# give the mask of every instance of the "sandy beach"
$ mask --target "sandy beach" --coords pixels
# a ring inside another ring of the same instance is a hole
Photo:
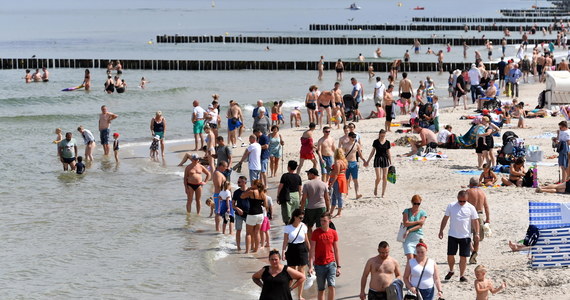
[[[409,147],[394,146],[391,150],[393,163],[396,167],[398,176],[396,184],[389,184],[385,198],[373,197],[375,175],[372,167],[364,168],[361,163],[359,176],[362,198],[355,200],[353,190],[349,191],[342,217],[333,219],[339,233],[339,241],[343,273],[337,281],[337,299],[356,299],[359,293],[361,273],[367,259],[377,254],[376,249],[379,242],[384,240],[391,244],[391,255],[400,262],[402,273],[406,262],[401,243],[395,241],[403,210],[409,207],[412,195],[417,194],[423,197],[422,208],[429,214],[424,229],[424,239],[429,247],[428,256],[437,262],[442,279],[448,271],[446,259],[446,236],[442,241],[436,236],[447,204],[456,201],[456,193],[467,185],[471,176],[455,173],[460,170],[476,170],[477,158],[474,149],[439,149],[449,158],[432,161],[413,161],[403,155],[409,151]],[[481,243],[478,262],[488,267],[488,275],[497,285],[504,279],[508,285],[506,291],[496,295],[492,299],[521,299],[531,295],[537,299],[550,299],[557,296],[564,297],[570,290],[570,269],[554,269],[532,270],[529,266],[528,254],[511,252],[508,246],[508,240],[517,241],[524,237],[528,224],[528,201],[567,202],[567,195],[549,194],[538,194],[531,188],[496,187],[484,189],[490,204],[492,237],[487,237]],[[547,132],[555,132],[562,117],[549,117],[525,120],[529,128],[503,127],[502,132],[511,130],[524,139],[526,145],[538,145],[546,157],[556,154],[551,147],[550,138],[535,138]],[[224,270],[219,266],[231,266],[242,278],[229,278],[237,287],[252,289],[252,300],[258,288],[252,283],[247,284],[251,274],[267,263],[265,250],[255,255],[232,254],[218,261],[218,270]],[[473,285],[475,265],[469,265],[466,273],[469,283],[460,283],[457,275],[449,281],[443,281],[444,297],[448,299],[474,299],[475,293]],[[454,134],[463,135],[470,127],[470,120],[460,120],[461,115],[474,113],[475,105],[469,105],[469,110],[444,108],[440,116],[440,126],[451,123]],[[300,128],[289,128],[288,123],[279,131],[285,140],[284,157],[285,164],[290,159],[298,160],[301,134],[307,124]],[[374,119],[357,122],[355,131],[362,135],[365,158],[370,152],[372,143],[383,126],[384,119]],[[530,108],[534,108],[538,93],[544,88],[543,84],[521,84],[521,100]],[[558,166],[538,166],[539,183],[558,182]],[[271,237],[272,246],[279,249],[282,242],[282,220],[278,217],[272,221]],[[269,178],[270,195],[275,198],[279,178]],[[303,294],[306,299],[316,299],[316,291],[315,287]],[[189,149],[190,145],[174,145],[169,147],[170,151]],[[240,158],[244,148],[237,147],[233,152],[234,160]],[[404,135],[392,132],[387,134],[387,139],[393,141]],[[343,134],[341,129],[333,129],[332,136],[337,140]],[[280,216],[278,205],[274,205],[274,216]],[[320,130],[315,130],[315,140],[321,137]],[[396,121],[406,120],[408,116],[398,116]],[[556,159],[544,159],[543,162],[556,163]],[[233,238],[228,237],[229,243],[233,244]],[[304,169],[312,167],[309,162]],[[393,131],[402,127],[392,127]],[[305,181],[307,175],[301,174]],[[501,140],[496,137],[496,144]]]

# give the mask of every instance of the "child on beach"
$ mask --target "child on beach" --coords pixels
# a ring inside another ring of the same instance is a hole
[[[56,139],[52,142],[57,145],[63,140],[63,138],[62,132],[61,128],[56,128],[55,130],[55,134],[57,135]],[[59,156],[59,151],[56,145],[56,154],[57,152]]]
[[[226,232],[226,226],[229,220],[229,234],[231,235],[233,234],[234,216],[234,210],[232,204],[231,181],[223,181],[221,189],[223,190],[219,194],[220,203],[219,210],[218,214],[222,216],[223,222],[222,233],[225,234]]]
[[[85,165],[83,163],[83,158],[82,156],[78,156],[77,158],[76,169],[76,173],[80,175],[84,173],[85,169]]]
[[[279,103],[276,101],[273,102],[273,106],[271,109],[271,125],[278,125],[279,123],[278,119],[279,111]]]
[[[211,218],[213,216],[214,212],[215,204],[212,199],[212,197],[209,197],[205,202],[206,206],[210,207],[210,213],[209,218]]]
[[[475,269],[476,281],[475,279],[476,300],[487,300],[489,295],[488,296],[489,290],[493,295],[505,289],[507,285],[505,281],[497,288],[493,287],[493,283],[490,279],[486,279],[485,276],[487,271],[485,266],[479,264]]]
[[[480,176],[479,181],[482,186],[486,186],[490,187],[494,186],[498,178],[497,176],[491,169],[487,163],[486,163],[484,164],[483,165],[483,171]]]
[[[119,143],[120,145],[119,138],[120,134],[116,132],[114,133],[113,134],[113,140],[114,138],[113,145],[114,157],[117,164],[119,161],[119,147],[120,149]]]
[[[335,106],[333,109],[333,111],[331,121],[335,124],[337,129],[340,129],[340,124],[342,121],[342,112],[340,107],[339,106]]]
[[[153,159],[158,159],[158,152],[160,137],[161,136],[157,135],[153,137],[153,140],[150,147],[150,158]]]
[[[270,221],[272,218],[272,203],[273,201],[271,197],[267,196],[267,192],[266,190],[267,206],[267,211],[265,207],[262,207],[264,218],[262,225],[261,223],[260,234],[260,243],[259,247],[263,247],[265,243],[265,247],[269,248],[270,246],[269,231],[271,227],[270,225]]]

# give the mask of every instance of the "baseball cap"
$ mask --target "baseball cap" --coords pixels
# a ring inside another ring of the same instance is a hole
[[[306,172],[306,173],[310,173],[316,176],[319,176],[318,170],[314,168],[312,168],[307,171]]]
[[[199,160],[199,156],[196,154],[192,154],[191,157],[192,160]]]

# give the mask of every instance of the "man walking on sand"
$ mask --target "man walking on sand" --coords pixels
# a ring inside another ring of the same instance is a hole
[[[469,183],[469,189],[467,190],[468,202],[474,206],[476,210],[478,215],[479,231],[480,238],[473,241],[473,251],[469,260],[469,264],[477,264],[477,256],[478,254],[480,241],[484,239],[484,229],[483,225],[490,222],[490,211],[485,192],[480,188],[478,178],[472,177]],[[486,213],[483,215],[483,211]],[[475,234],[475,231],[472,232]]]
[[[193,151],[198,151],[198,140],[200,140],[200,150],[204,145],[204,140],[203,136],[204,130],[205,118],[204,116],[206,112],[203,108],[199,106],[199,102],[196,100],[193,101],[193,113],[192,118],[193,126],[193,130],[195,142],[195,148]]]
[[[320,215],[320,225],[310,237],[309,273],[315,271],[317,279],[318,295],[318,300],[325,300],[325,290],[328,290],[327,300],[335,300],[335,278],[341,276],[340,255],[337,243],[339,239],[336,230],[329,227],[331,220],[331,214],[327,212]]]
[[[247,213],[249,210],[249,199],[241,199],[241,194],[247,190],[247,178],[244,176],[240,176],[238,179],[237,184],[240,188],[233,192],[232,201],[232,205],[235,211],[235,219],[236,239],[237,251],[241,251],[241,232],[244,224],[246,223]],[[251,234],[246,232],[245,252],[248,253],[251,245]]]
[[[301,193],[302,187],[302,180],[300,176],[296,172],[298,165],[295,160],[290,160],[288,163],[288,172],[283,174],[281,177],[277,192],[277,202],[281,207],[282,219],[285,224],[289,224],[292,212],[300,206]]]
[[[348,166],[346,172],[348,181],[352,178],[354,185],[356,199],[362,198],[362,195],[358,193],[359,191],[358,175],[359,167],[357,159],[357,152],[360,157],[364,157],[361,151],[362,147],[360,143],[358,142],[356,132],[348,132],[348,142],[342,144],[341,146],[345,154],[346,158],[348,162]]]
[[[116,119],[119,116],[115,114],[108,111],[106,105],[102,105],[101,108],[101,113],[99,117],[99,125],[100,137],[101,143],[103,147],[105,156],[109,154],[110,150],[109,140],[110,130],[110,125],[112,120]]]
[[[406,72],[402,73],[402,75],[403,79],[399,82],[399,90],[398,92],[401,98],[405,100],[404,103],[404,110],[407,114],[407,110],[406,107],[409,107],[411,104],[411,99],[413,96],[413,89],[411,80],[407,78],[408,74]]]
[[[458,248],[460,259],[459,263],[460,275],[460,282],[466,282],[469,280],[464,277],[467,263],[467,259],[470,255],[471,247],[471,234],[474,230],[473,241],[479,241],[479,225],[477,212],[474,206],[467,202],[468,198],[467,192],[462,190],[458,193],[457,197],[458,201],[448,204],[440,225],[439,238],[443,239],[444,235],[443,231],[447,225],[448,219],[450,222],[450,226],[448,234],[447,255],[447,260],[449,268],[449,273],[445,276],[445,280],[449,280],[454,274],[455,258]]]
[[[252,134],[249,138],[250,145],[247,148],[238,164],[239,166],[244,162],[246,158],[248,159],[249,179],[252,182],[260,179],[261,167],[261,152],[262,150],[260,145],[257,141],[257,136]]]
[[[309,129],[303,132],[301,139],[300,158],[300,162],[299,166],[297,170],[298,175],[301,171],[305,160],[311,160],[313,164],[313,168],[317,168],[317,162],[314,154],[315,146],[314,147],[313,133],[316,127],[316,123],[309,123]]]
[[[368,293],[368,300],[374,300],[387,299],[386,289],[390,286],[395,279],[401,279],[401,275],[398,262],[389,255],[390,246],[386,241],[381,241],[378,246],[378,255],[371,258],[366,263],[361,279],[360,299],[365,300],[366,298],[365,289],[368,276],[371,275]]]
[[[212,174],[212,180],[214,191],[213,197],[214,201],[215,225],[216,232],[220,232],[220,222],[223,218],[223,214],[226,212],[220,212],[220,205],[222,200],[220,199],[219,194],[222,189],[222,185],[226,180],[226,179],[223,173],[227,168],[228,166],[226,162],[219,162],[216,169]],[[200,201],[200,199],[197,200]]]
[[[320,180],[318,171],[314,168],[306,171],[309,180],[303,184],[302,191],[302,198],[300,202],[300,209],[306,213],[303,222],[308,226],[308,237],[311,238],[313,224],[318,228],[321,226],[319,219],[323,213],[330,211],[330,201],[327,184],[326,184]]]
[[[322,177],[323,182],[328,182],[329,176],[332,170],[334,152],[336,151],[335,140],[330,136],[331,128],[326,125],[323,129],[323,137],[318,140],[316,152],[320,160],[321,167]]]

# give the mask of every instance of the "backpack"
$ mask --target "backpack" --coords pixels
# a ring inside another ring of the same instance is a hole
[[[451,133],[447,138],[446,145],[448,149],[459,149],[459,145],[457,141],[457,138],[455,134]]]
[[[540,236],[540,234],[538,228],[534,225],[529,225],[523,243],[526,246],[535,246]]]

